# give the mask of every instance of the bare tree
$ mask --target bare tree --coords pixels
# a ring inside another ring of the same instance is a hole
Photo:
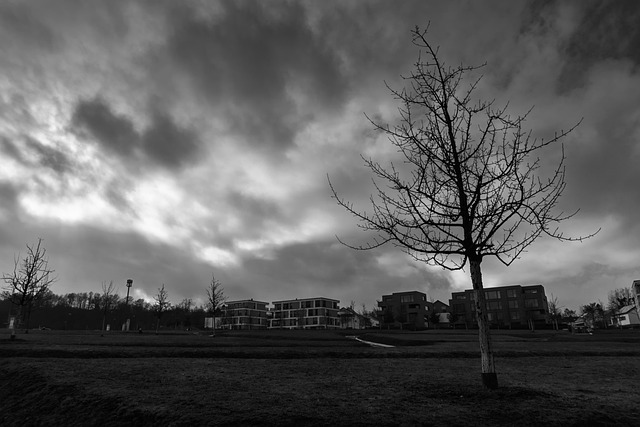
[[[156,334],[158,334],[160,325],[161,318],[165,311],[169,309],[170,305],[168,298],[168,294],[165,288],[164,283],[161,288],[158,288],[158,292],[156,296],[154,296],[155,303],[153,306],[153,310],[157,319]]]
[[[17,319],[22,323],[25,328],[25,333],[28,333],[30,316],[33,308],[36,303],[47,294],[51,286],[57,279],[54,275],[54,270],[49,268],[46,250],[42,244],[43,239],[38,238],[38,242],[34,245],[26,244],[27,252],[25,257],[21,261],[19,255],[14,258],[14,268],[12,273],[7,274],[3,274],[2,279],[5,283],[3,297],[9,300],[13,305],[17,307]],[[12,337],[14,333],[12,329]]]
[[[564,149],[560,151],[558,164],[551,168],[547,177],[540,176],[541,162],[538,152],[559,141],[576,127],[560,132],[546,140],[535,139],[522,127],[528,115],[512,117],[507,113],[507,106],[495,109],[492,102],[473,99],[480,77],[469,81],[469,75],[483,66],[450,66],[441,61],[438,52],[426,39],[426,30],[413,30],[413,43],[421,50],[414,69],[406,79],[407,87],[397,90],[387,86],[394,98],[399,101],[399,124],[392,126],[379,124],[369,119],[376,129],[387,135],[402,159],[401,163],[384,166],[371,158],[364,158],[365,164],[373,173],[376,194],[371,196],[371,211],[360,211],[350,202],[340,197],[329,179],[329,184],[337,203],[358,218],[361,229],[377,233],[377,237],[365,245],[346,245],[355,249],[368,250],[390,243],[399,247],[416,260],[457,271],[468,265],[474,292],[480,345],[483,385],[493,389],[498,386],[485,305],[481,265],[484,257],[493,256],[508,267],[538,236],[545,235],[561,240],[581,240],[589,236],[572,238],[564,236],[557,228],[558,224],[576,214],[556,213],[557,203],[565,188]]]
[[[112,280],[108,282],[103,281],[101,285],[102,290],[102,294],[100,297],[100,307],[103,315],[102,324],[102,331],[105,331],[106,325],[106,319],[108,315],[113,309],[117,303],[119,298],[117,294],[117,290],[114,285]]]
[[[557,297],[555,297],[551,293],[551,298],[548,302],[548,308],[549,318],[553,325],[555,330],[559,329],[558,321],[562,319],[562,313],[561,309],[564,307],[559,306]]]
[[[212,328],[212,335],[210,336],[215,336],[215,320],[216,316],[219,316],[223,305],[227,299],[224,294],[224,289],[221,284],[219,280],[215,279],[215,275],[212,274],[212,278],[210,284],[206,289],[207,293],[207,300],[206,307],[208,312],[211,316],[213,321]]]

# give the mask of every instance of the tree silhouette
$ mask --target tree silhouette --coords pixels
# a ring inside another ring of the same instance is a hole
[[[155,303],[153,307],[154,312],[157,318],[156,330],[156,334],[158,334],[160,325],[161,318],[166,310],[170,307],[170,303],[168,299],[168,294],[165,288],[164,283],[161,288],[158,288],[158,292],[156,296],[154,296]]]
[[[100,301],[100,305],[102,313],[102,331],[104,331],[106,326],[106,318],[116,305],[120,297],[116,293],[117,291],[112,281],[107,282],[103,281],[101,285],[102,289],[102,293]]]
[[[407,87],[397,90],[387,86],[394,98],[399,101],[399,123],[393,127],[370,121],[376,129],[385,134],[402,158],[402,163],[384,165],[371,158],[364,158],[365,164],[373,173],[376,193],[370,197],[371,211],[361,211],[350,202],[340,197],[329,179],[329,185],[336,201],[359,220],[359,228],[378,234],[373,240],[363,245],[346,245],[355,249],[370,250],[391,242],[417,260],[451,270],[459,270],[468,265],[475,297],[475,309],[478,323],[483,385],[493,389],[498,386],[485,305],[481,266],[483,259],[491,255],[508,267],[538,236],[545,235],[561,240],[581,240],[589,236],[573,238],[564,236],[557,228],[559,223],[572,217],[575,213],[556,212],[557,203],[565,188],[564,149],[560,154],[558,163],[545,178],[540,176],[541,162],[539,152],[567,135],[575,126],[546,140],[535,139],[523,127],[528,114],[511,118],[506,107],[494,108],[493,103],[474,99],[474,92],[481,78],[469,80],[468,74],[473,74],[480,66],[449,66],[440,59],[438,52],[426,39],[426,30],[415,29],[412,33],[414,44],[421,50],[414,69],[406,79]]]
[[[207,300],[206,304],[208,313],[210,314],[213,319],[212,330],[212,335],[210,336],[215,336],[215,317],[220,315],[223,304],[228,300],[224,294],[224,289],[221,284],[219,280],[215,279],[215,275],[212,274],[212,278],[210,283],[206,290],[207,294]]]
[[[21,260],[17,256],[14,260],[14,268],[12,273],[8,274],[3,274],[2,279],[5,283],[3,297],[11,302],[18,310],[17,317],[22,323],[25,328],[25,332],[28,333],[29,323],[31,312],[35,304],[49,292],[51,286],[57,279],[54,275],[54,270],[49,268],[47,253],[42,243],[44,239],[38,238],[38,242],[34,245],[26,244],[27,252],[25,257]],[[12,338],[14,333],[12,330]]]

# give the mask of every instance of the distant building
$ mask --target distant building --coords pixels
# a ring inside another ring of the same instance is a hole
[[[246,300],[230,301],[225,303],[222,308],[222,327],[225,329],[243,330],[258,329],[266,329],[268,325],[267,320],[267,302],[250,300]]]
[[[382,327],[397,327],[409,329],[424,329],[428,327],[428,320],[429,308],[426,299],[426,294],[418,291],[407,291],[405,292],[399,292],[388,295],[383,295],[382,300],[377,303],[380,308],[382,313]]]
[[[635,305],[628,305],[610,313],[609,322],[611,326],[624,327],[636,327],[640,325],[640,319]]]
[[[634,296],[635,306],[640,309],[640,280],[634,280],[631,287],[633,298]]]
[[[485,288],[484,293],[487,305],[486,310],[490,325],[498,327],[517,327],[543,325],[548,322],[548,304],[543,285],[533,285],[527,286],[513,285],[500,287]],[[454,322],[458,324],[462,323],[468,326],[477,325],[474,296],[474,290],[466,290],[461,292],[453,292],[450,301],[450,308]]]
[[[314,298],[274,301],[269,328],[272,329],[337,329],[339,326],[338,308],[339,300],[337,300],[321,297]]]
[[[371,324],[370,319],[358,313],[353,309],[349,307],[338,309],[339,327],[342,329],[363,329]]]

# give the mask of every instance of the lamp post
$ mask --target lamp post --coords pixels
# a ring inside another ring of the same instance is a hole
[[[127,289],[127,293],[125,303],[125,310],[127,318],[125,323],[124,328],[125,331],[129,331],[130,322],[129,313],[129,308],[128,304],[129,300],[129,293],[133,283],[133,279],[127,279],[126,284]]]

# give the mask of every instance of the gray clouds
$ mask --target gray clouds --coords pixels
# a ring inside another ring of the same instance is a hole
[[[591,231],[603,224],[603,234],[587,243],[557,247],[542,241],[509,270],[486,262],[487,283],[497,284],[541,281],[559,289],[566,285],[565,305],[577,305],[581,281],[591,275],[588,298],[595,298],[598,280],[631,280],[640,230],[635,221],[640,202],[636,195],[638,147],[638,31],[634,26],[639,8],[632,2],[509,2],[472,3],[415,1],[229,2],[7,2],[0,4],[0,66],[5,77],[0,83],[0,153],[5,161],[0,173],[0,225],[3,232],[0,265],[4,270],[24,244],[42,235],[61,276],[58,292],[91,289],[92,283],[131,276],[148,295],[165,282],[173,299],[198,296],[213,270],[232,298],[272,299],[321,295],[372,304],[381,294],[414,288],[446,301],[451,290],[467,286],[468,277],[434,270],[415,263],[391,247],[369,252],[354,252],[336,242],[335,235],[354,244],[372,237],[359,232],[353,219],[332,202],[326,179],[328,173],[340,194],[364,208],[373,187],[360,155],[385,162],[395,155],[364,118],[364,112],[380,121],[394,123],[397,106],[383,83],[399,89],[418,54],[410,41],[410,29],[431,23],[429,35],[449,65],[489,63],[478,93],[501,104],[509,99],[516,114],[536,106],[528,122],[536,136],[547,136],[584,118],[582,125],[566,140],[568,186],[562,203],[566,210],[583,209],[569,230]]]
[[[102,98],[98,97],[90,100],[80,100],[76,105],[72,120],[72,125],[85,131],[96,139],[102,146],[125,159],[139,153],[148,159],[168,168],[178,168],[195,159],[198,153],[199,143],[198,137],[194,131],[177,125],[168,114],[158,111],[153,111],[149,127],[140,133],[135,129],[132,121],[123,115],[113,112]]]
[[[313,117],[314,110],[339,109],[348,96],[348,85],[341,73],[341,64],[321,35],[310,30],[304,6],[292,2],[283,7],[254,2],[226,2],[218,4],[223,10],[213,18],[204,18],[192,10],[181,5],[170,8],[167,18],[169,31],[165,55],[160,52],[156,54],[160,63],[171,61],[169,65],[178,72],[186,75],[194,93],[215,112],[224,115],[228,125],[228,131],[243,137],[253,148],[260,149],[265,143],[267,148],[290,147],[298,130]]]

